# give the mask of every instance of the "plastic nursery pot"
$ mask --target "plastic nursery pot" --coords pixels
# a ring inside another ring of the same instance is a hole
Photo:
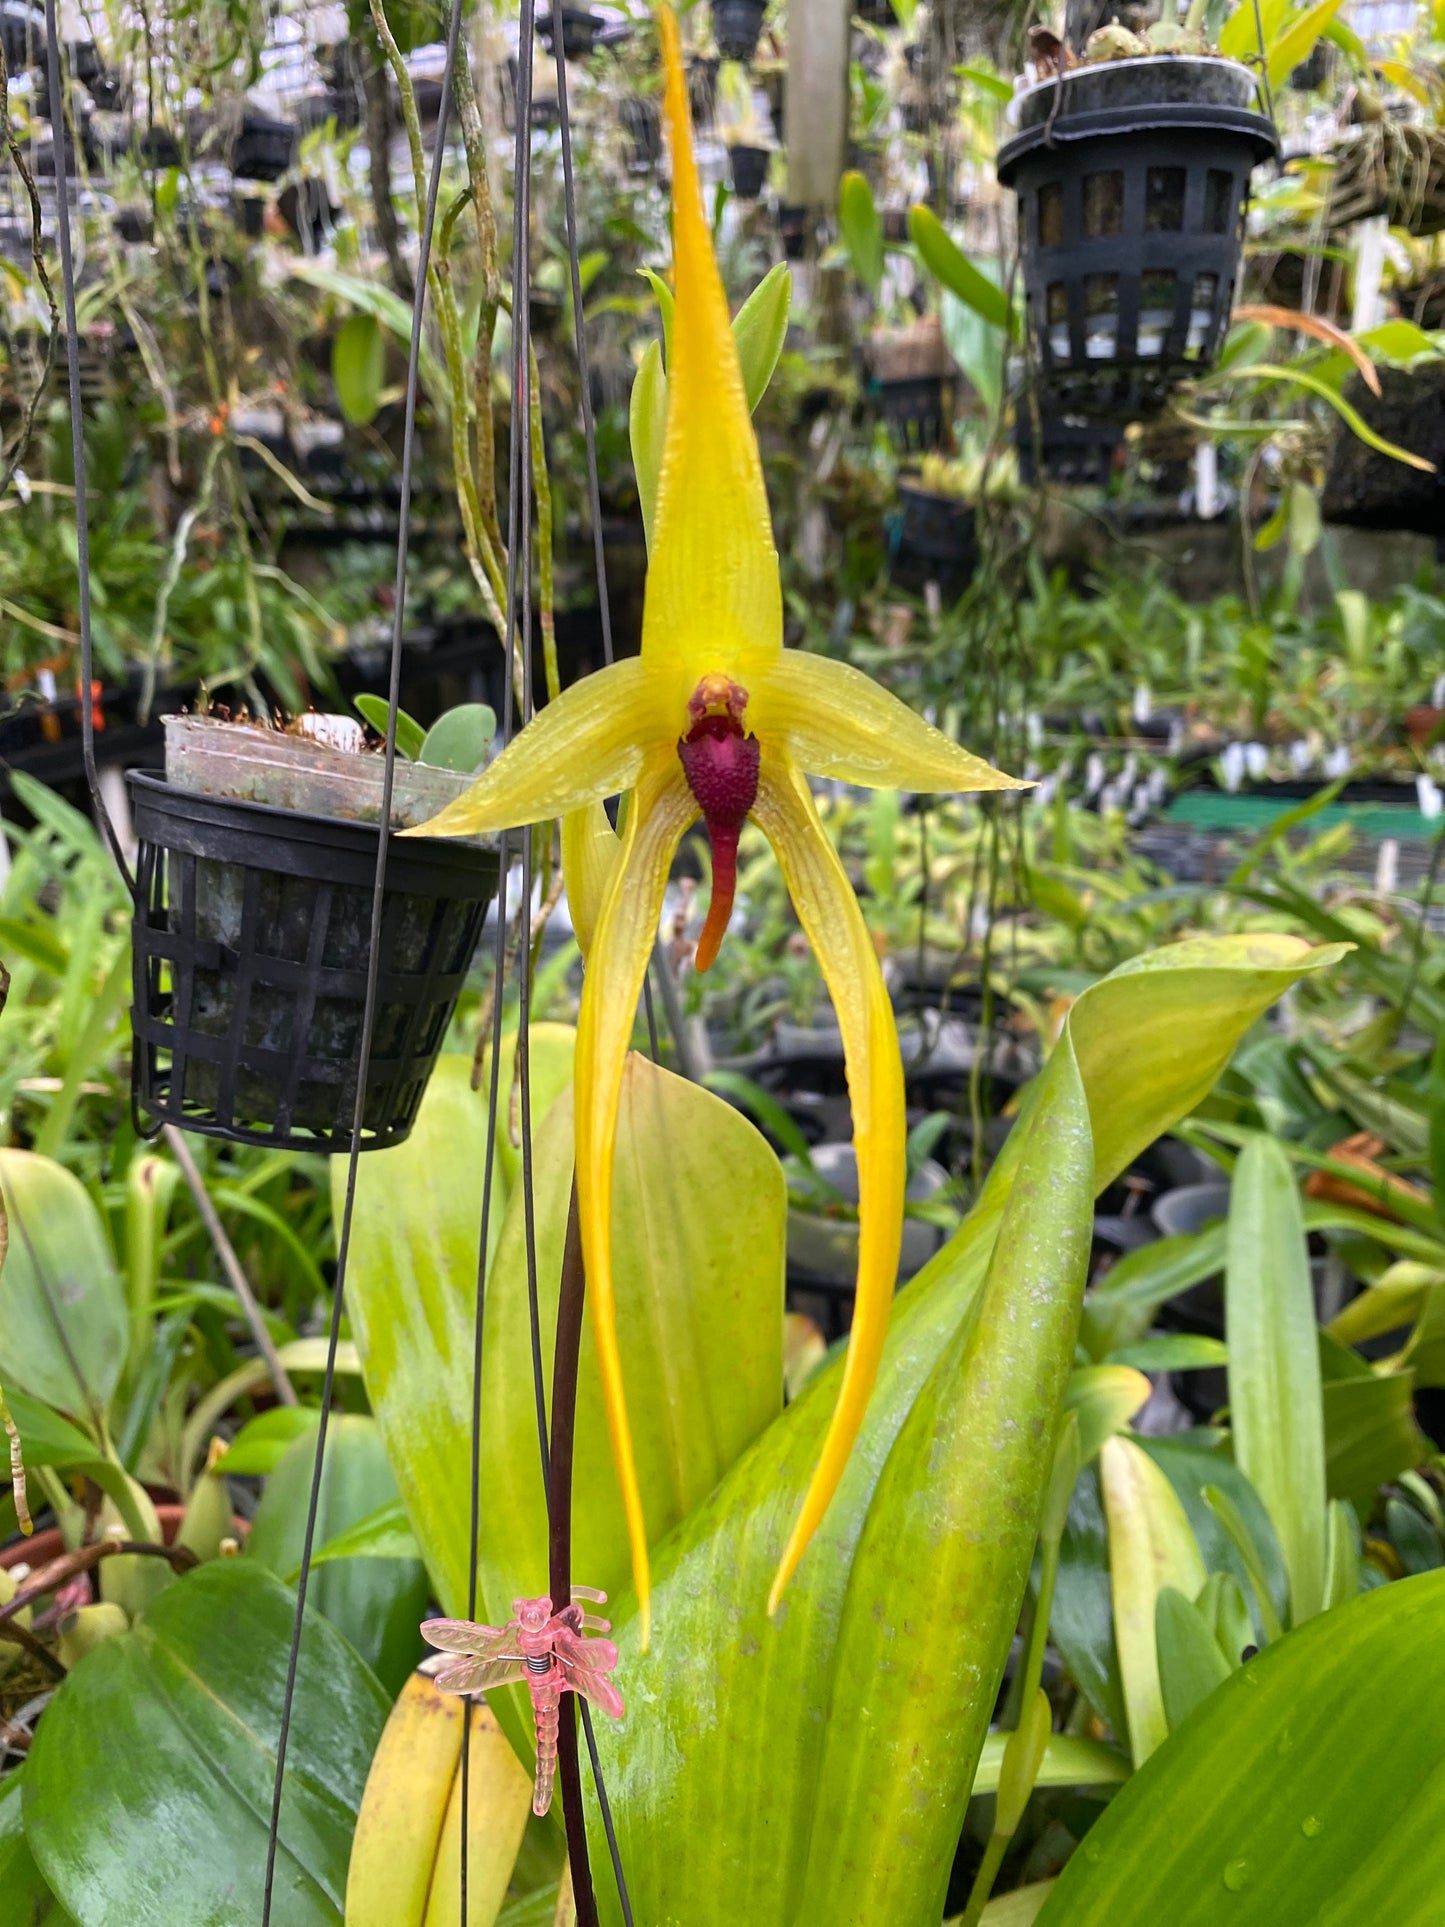
[[[905,588],[922,586],[914,578],[935,581],[946,596],[960,594],[975,574],[978,558],[975,508],[957,497],[931,493],[915,482],[899,481],[900,515],[896,552],[891,573]]]
[[[1346,386],[1345,397],[1375,432],[1434,463],[1436,472],[1427,473],[1374,451],[1348,430],[1335,438],[1320,504],[1326,521],[1370,529],[1400,529],[1438,537],[1445,531],[1445,373],[1438,369],[1411,371],[1381,367],[1378,371],[1382,393],[1377,399],[1357,376]]]
[[[725,60],[749,62],[754,54],[761,32],[766,0],[713,0],[712,11],[714,36],[720,57]]]
[[[1246,67],[1217,57],[1145,56],[1076,68],[1027,90],[1017,99],[1020,130],[998,153],[997,178],[1017,194],[1024,283],[1042,382],[1057,399],[1093,416],[1143,413],[1162,404],[1174,382],[1210,367],[1230,313],[1239,269],[1251,169],[1280,150],[1270,119],[1252,108],[1256,79]]]
[[[380,807],[381,757],[342,754],[259,730],[170,718],[167,775],[129,777],[139,850],[133,932],[132,1101],[138,1129],[154,1134],[165,1122],[232,1141],[320,1151],[349,1145],[356,1102]],[[364,1066],[363,1149],[385,1148],[408,1135],[474,954],[497,877],[496,854],[477,844],[431,839],[390,843],[381,933],[378,1001],[371,1053]],[[422,821],[470,781],[451,772],[398,763],[393,827]],[[227,730],[253,744],[203,740]]]
[[[564,58],[571,60],[583,60],[591,55],[597,35],[606,23],[602,15],[586,9],[563,7],[560,11]],[[548,52],[554,52],[555,11],[537,16],[536,29]]]
[[[641,96],[629,96],[620,103],[619,119],[631,145],[632,164],[639,169],[652,169],[661,156],[661,125],[659,111],[656,102]]]
[[[864,352],[869,376],[868,395],[894,441],[903,451],[922,453],[939,446],[952,415],[952,366],[937,317],[925,317],[905,328],[873,330]]]
[[[735,194],[739,199],[752,201],[758,199],[765,185],[771,157],[770,149],[738,143],[728,148],[731,179]]]
[[[822,1211],[790,1204],[787,1223],[787,1262],[790,1275],[797,1274],[804,1282],[851,1293],[856,1283],[859,1234],[857,1218],[833,1217]],[[822,1144],[810,1153],[814,1170],[831,1184],[848,1204],[857,1204],[858,1184],[856,1157],[851,1143]],[[897,1280],[901,1285],[922,1269],[945,1239],[942,1228],[926,1221],[904,1217]],[[947,1183],[947,1173],[932,1160],[924,1160],[908,1183],[907,1201],[922,1202],[936,1195]]]
[[[1031,409],[1021,405],[1016,412],[1015,441],[1021,479],[1032,486],[1041,468],[1045,480],[1066,487],[1106,487],[1112,475],[1116,454],[1123,442],[1123,425],[1116,421],[1098,420],[1060,410],[1055,406],[1040,406],[1037,438]]]
[[[241,121],[231,152],[232,173],[241,178],[268,182],[280,179],[290,167],[294,145],[294,130],[290,123],[248,112]]]

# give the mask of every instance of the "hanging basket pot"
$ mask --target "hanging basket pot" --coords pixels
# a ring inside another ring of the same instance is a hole
[[[869,396],[896,446],[906,453],[923,453],[940,446],[952,417],[952,365],[937,318],[930,315],[904,328],[877,328],[870,334],[865,350]]]
[[[728,150],[730,174],[734,192],[740,200],[755,201],[761,196],[765,185],[771,157],[771,149],[738,143],[730,146]]]
[[[564,58],[572,61],[585,60],[592,54],[597,36],[606,24],[604,16],[591,10],[563,6],[560,10]],[[554,39],[556,11],[537,15],[536,30],[548,53],[555,53]]]
[[[958,496],[939,494],[923,487],[916,478],[899,482],[900,514],[890,576],[899,586],[921,592],[927,582],[936,582],[945,597],[954,598],[961,594],[976,573],[979,556],[975,507]]]
[[[721,59],[747,63],[751,60],[760,37],[765,9],[765,0],[713,0],[712,12],[714,36]]]
[[[295,130],[289,122],[275,119],[253,112],[247,112],[242,119],[231,150],[230,161],[233,174],[240,178],[266,182],[278,181],[290,168],[295,144]]]
[[[1043,384],[1055,398],[1091,416],[1146,413],[1162,404],[1173,384],[1210,367],[1228,320],[1239,269],[1251,169],[1280,151],[1273,123],[1251,106],[1257,81],[1249,69],[1218,57],[1151,56],[1079,67],[1028,90],[1019,100],[1020,131],[998,154],[998,178],[1018,196],[1023,275]]]
[[[133,937],[133,1107],[138,1129],[151,1135],[164,1123],[236,1142],[321,1151],[345,1149],[350,1143],[359,1071],[378,831],[377,822],[214,795],[137,772],[129,777],[138,847]],[[382,1149],[407,1137],[473,958],[497,877],[496,853],[473,843],[406,839],[389,844],[374,1034],[365,1072],[362,1149]],[[342,757],[359,768],[345,801],[329,770],[320,788],[300,755],[269,793],[312,797],[330,808],[379,811],[380,757]],[[195,782],[210,745],[168,741],[167,772]],[[471,779],[400,763],[398,774],[451,797]],[[392,814],[396,825],[433,813],[433,797],[414,795]]]
[[[1123,441],[1123,426],[1115,420],[1094,420],[1049,406],[1040,406],[1037,439],[1030,409],[1020,406],[1016,416],[1015,441],[1021,481],[1032,486],[1041,470],[1045,480],[1063,487],[1106,487],[1111,477],[1117,452]]]
[[[1377,452],[1343,427],[1336,437],[1321,498],[1322,515],[1329,522],[1370,529],[1411,531],[1440,538],[1445,534],[1445,373],[1438,366],[1416,370],[1377,368],[1382,394],[1376,398],[1356,376],[1347,384],[1343,397],[1376,433],[1435,464],[1435,473],[1428,473]]]

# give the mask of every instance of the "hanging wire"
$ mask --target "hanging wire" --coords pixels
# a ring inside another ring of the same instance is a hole
[[[129,892],[134,899],[137,887],[100,787],[94,749],[94,694],[88,512],[76,294],[69,203],[69,165],[66,154],[67,129],[56,0],[45,0],[46,63],[56,183],[57,227],[63,286],[69,403],[74,474],[80,645],[80,712],[83,768],[93,808]],[[72,148],[79,132],[71,132]]]
[[[522,652],[521,725],[533,715],[531,499],[531,420],[530,253],[531,122],[535,0],[522,0],[516,86],[516,158],[513,194],[511,428],[509,459],[507,591],[504,638],[509,664],[514,643]],[[474,1329],[469,1540],[468,1618],[475,1619],[479,1597],[481,1394],[486,1278],[500,1088],[500,1052],[506,916],[504,894],[498,904],[489,1094]],[[537,1264],[530,1072],[531,944],[519,945],[519,1002],[515,1070],[519,1093],[522,1197],[533,1385],[541,1472],[550,1533],[554,1517]],[[564,75],[559,86],[566,164],[569,248],[583,385],[584,420],[606,657],[612,659],[593,426],[582,332],[580,283]],[[631,1927],[631,1909],[587,1704],[581,1702],[582,1719],[624,1920]],[[573,1847],[574,1894],[582,1927],[597,1918],[585,1853],[585,1825],[580,1811],[567,1814]],[[470,1804],[469,1766],[471,1702],[467,1701],[462,1752],[460,1863],[461,1920],[468,1918]],[[524,916],[530,910],[535,845],[529,832],[522,844],[521,904]],[[564,1809],[580,1796],[580,1783],[569,1770],[563,1781]],[[510,736],[513,677],[505,680],[503,731]]]
[[[265,1868],[261,1927],[270,1927],[287,1750],[328,1431],[351,1236],[366,1097],[365,1068],[370,1059],[375,1025],[395,761],[419,365],[428,268],[443,161],[453,73],[461,26],[461,0],[452,0],[434,153],[421,234],[408,364],[400,484],[399,522],[382,795],[369,939],[368,965],[350,1149],[320,1411],[279,1734]]]

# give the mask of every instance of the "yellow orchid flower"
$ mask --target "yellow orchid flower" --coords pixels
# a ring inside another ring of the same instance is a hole
[[[843,1382],[827,1436],[768,1598],[771,1613],[837,1491],[876,1376],[896,1281],[905,1187],[905,1095],[895,1023],[872,942],[845,872],[816,813],[804,772],[862,785],[933,793],[1020,787],[955,744],[850,665],[783,648],[782,592],[761,463],[697,175],[675,16],[664,6],[660,21],[673,166],[675,300],[665,442],[652,533],[640,657],[616,662],[563,692],[534,718],[468,792],[422,828],[426,835],[471,835],[573,815],[563,834],[570,867],[590,877],[596,925],[581,932],[588,956],[575,1055],[576,1173],[587,1292],[629,1538],[644,1646],[650,1617],[647,1535],[633,1457],[615,1327],[611,1250],[613,1152],[624,1063],[674,854],[685,831],[702,815],[713,847],[713,893],[695,964],[706,971],[730,921],[740,826],[750,816],[770,841],[834,1002],[845,1051],[859,1179],[860,1248],[855,1310]],[[631,791],[624,833],[614,855],[599,799]]]

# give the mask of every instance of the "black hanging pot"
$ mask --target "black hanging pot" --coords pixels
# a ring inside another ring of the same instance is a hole
[[[640,96],[630,96],[623,99],[619,110],[621,124],[631,144],[633,166],[650,169],[655,166],[661,155],[661,125],[658,107],[653,100]]]
[[[739,199],[752,201],[758,199],[764,188],[771,156],[771,149],[739,143],[730,146],[728,150],[731,179],[734,191]]]
[[[1041,470],[1045,480],[1066,487],[1105,487],[1112,474],[1116,454],[1123,441],[1123,425],[1115,420],[1097,420],[1060,410],[1057,406],[1046,404],[1040,407],[1036,435],[1032,410],[1021,404],[1016,411],[1015,441],[1021,481],[1032,486]]]
[[[998,153],[998,179],[1017,193],[1023,273],[1042,384],[1058,399],[1090,415],[1138,414],[1160,406],[1175,383],[1209,368],[1228,321],[1239,270],[1251,169],[1280,150],[1273,122],[1253,108],[1256,76],[1235,62],[1213,57],[1147,56],[1078,67],[1019,96],[1020,131]]]
[[[958,497],[930,492],[916,480],[899,482],[900,512],[896,543],[890,574],[897,585],[920,592],[928,582],[936,582],[946,598],[959,596],[975,574],[979,557],[974,506]]]
[[[232,146],[230,160],[233,174],[241,178],[268,182],[280,179],[291,166],[295,135],[291,123],[248,111],[243,117]]]
[[[925,318],[904,329],[879,329],[870,336],[864,353],[869,377],[866,391],[896,446],[905,453],[922,453],[940,446],[953,415],[952,367],[937,318]]]
[[[1438,366],[1413,370],[1377,368],[1382,393],[1377,399],[1357,375],[1347,385],[1343,396],[1377,434],[1436,465],[1430,474],[1375,451],[1342,426],[1336,437],[1320,502],[1325,520],[1368,529],[1400,529],[1445,539],[1445,371]]]
[[[378,829],[375,824],[202,794],[135,772],[129,778],[138,844],[136,904],[133,919],[132,1103],[138,1129],[153,1134],[164,1123],[236,1142],[323,1151],[349,1146],[357,1091]],[[498,872],[494,850],[443,839],[397,839],[389,844],[375,1026],[365,1077],[362,1149],[385,1148],[408,1136],[474,954]]]
[[[714,37],[721,58],[745,63],[751,60],[760,37],[765,9],[765,0],[713,0],[712,11]]]
[[[598,34],[606,24],[603,16],[591,10],[562,6],[560,13],[564,57],[569,60],[584,60],[591,55]],[[536,16],[536,29],[548,52],[555,53],[555,11]]]

